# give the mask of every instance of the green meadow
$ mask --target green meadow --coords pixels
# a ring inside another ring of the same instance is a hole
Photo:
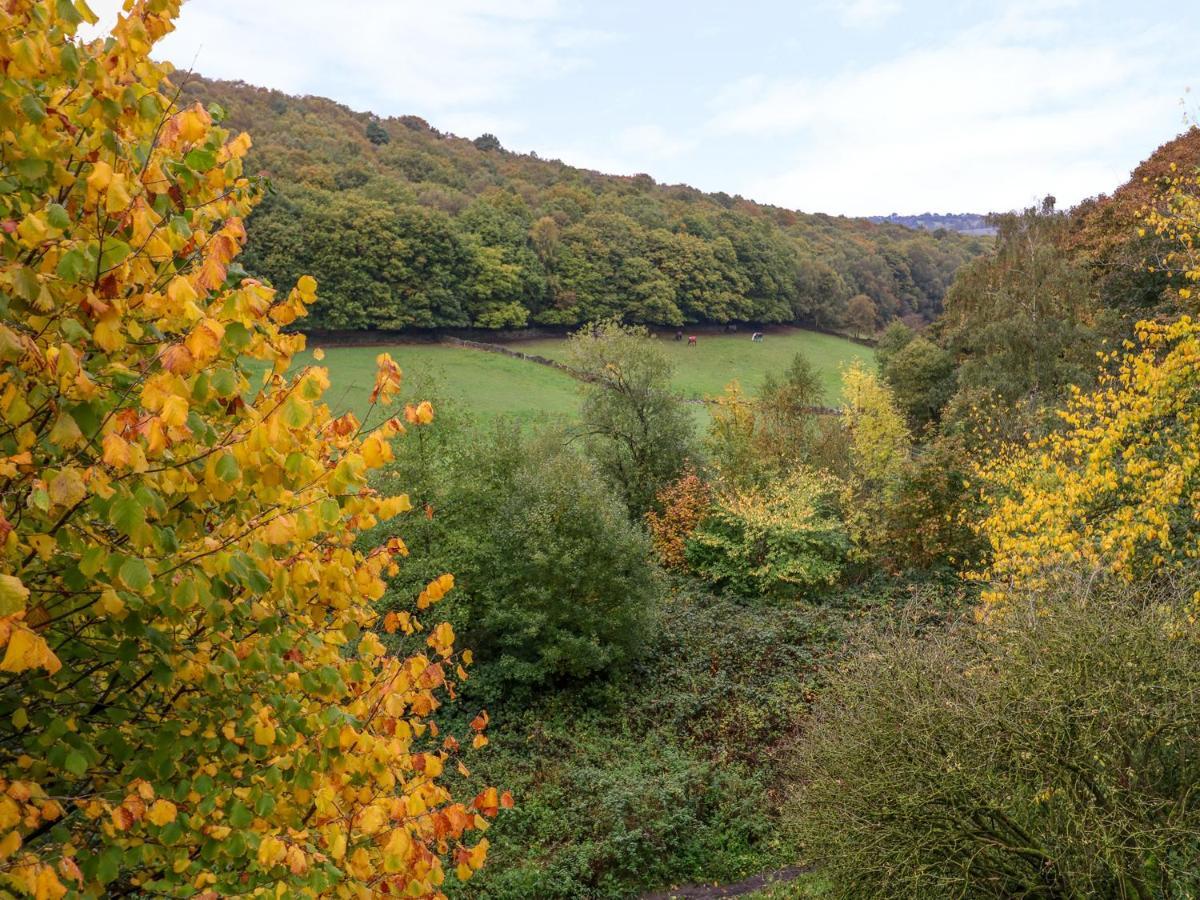
[[[549,367],[498,354],[448,345],[427,343],[399,343],[388,345],[323,347],[325,355],[320,364],[328,369],[332,385],[325,398],[335,412],[353,411],[360,419],[367,413],[378,353],[389,352],[405,373],[405,396],[412,400],[432,397],[450,402],[479,421],[489,421],[502,416],[530,423],[542,418],[574,417],[578,406],[578,383],[566,374]],[[787,329],[767,334],[763,342],[752,343],[749,332],[729,335],[701,335],[695,348],[673,340],[670,334],[659,338],[675,366],[675,384],[688,399],[701,399],[721,393],[729,382],[736,380],[752,394],[768,373],[783,371],[796,353],[802,353],[816,368],[825,386],[827,403],[836,403],[840,392],[839,369],[855,360],[871,362],[873,350],[842,338],[798,329]],[[522,340],[508,345],[516,350],[560,360],[566,357],[567,345],[563,338]],[[312,351],[322,345],[311,340],[309,350],[296,359],[297,366],[313,363]],[[696,405],[696,416],[702,422],[708,418],[704,407]]]
[[[796,353],[803,354],[819,373],[825,389],[826,403],[835,404],[840,396],[840,369],[856,360],[872,364],[874,357],[873,349],[839,337],[795,328],[781,328],[765,334],[763,342],[752,342],[749,330],[731,334],[698,334],[697,346],[689,346],[686,341],[675,341],[672,334],[659,334],[659,339],[675,367],[675,384],[688,399],[701,399],[720,394],[731,380],[737,380],[747,392],[754,394],[768,373],[784,371]],[[560,339],[537,339],[513,342],[512,349],[562,360],[567,352],[566,342]]]

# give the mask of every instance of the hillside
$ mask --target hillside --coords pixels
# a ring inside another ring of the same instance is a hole
[[[268,174],[273,190],[250,220],[245,268],[283,285],[308,271],[319,279],[322,297],[305,324],[316,329],[572,326],[604,316],[663,326],[705,322],[795,323],[827,328],[842,326],[849,300],[862,293],[872,302],[857,304],[856,328],[881,326],[896,318],[928,320],[937,315],[946,289],[960,265],[984,250],[984,241],[943,231],[932,233],[858,219],[790,211],[680,185],[659,185],[649,175],[611,176],[504,150],[490,134],[471,141],[442,133],[417,117],[378,119],[320,97],[293,97],[250,85],[193,78],[184,87],[184,101],[195,99],[224,108],[229,128],[248,130],[255,139],[248,170]]]

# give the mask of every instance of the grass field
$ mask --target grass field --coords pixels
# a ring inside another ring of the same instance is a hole
[[[487,422],[501,415],[529,422],[543,416],[573,416],[578,406],[578,383],[567,375],[551,368],[492,353],[434,344],[400,344],[384,347],[325,347],[325,358],[320,364],[329,370],[331,386],[324,399],[335,412],[352,411],[362,420],[374,382],[377,354],[389,352],[405,374],[404,398],[410,400],[432,397],[448,400],[477,419]],[[296,366],[312,362],[310,352],[297,357]]]
[[[675,382],[686,398],[698,399],[720,394],[731,380],[737,379],[748,393],[755,393],[766,375],[771,372],[783,372],[796,353],[802,353],[817,370],[824,386],[826,403],[834,405],[840,396],[840,368],[856,359],[868,364],[875,357],[872,349],[839,337],[793,328],[781,329],[766,334],[762,343],[752,342],[750,333],[699,335],[697,347],[689,347],[685,342],[676,342],[671,335],[660,335],[663,347],[676,367]],[[511,345],[514,349],[555,359],[563,359],[567,349],[564,341],[557,339],[540,339],[516,342]]]
[[[528,423],[541,417],[574,416],[579,404],[578,383],[562,372],[534,363],[482,351],[437,344],[404,343],[387,346],[355,347],[326,347],[323,365],[328,368],[332,385],[325,398],[335,412],[350,410],[363,418],[374,379],[376,355],[388,351],[406,374],[406,399],[443,398],[483,422],[505,415]],[[749,335],[702,335],[696,348],[665,338],[662,345],[676,367],[675,383],[686,398],[699,399],[720,393],[730,381],[737,378],[748,392],[754,393],[768,372],[782,372],[796,353],[803,353],[818,370],[826,391],[826,403],[836,403],[839,395],[839,368],[854,360],[871,361],[873,350],[840,338],[796,329],[781,330],[768,334],[762,343],[752,343]],[[566,342],[560,338],[513,342],[513,349],[561,360],[566,354]],[[704,406],[693,407],[701,425],[708,419]],[[297,366],[312,362],[310,352],[297,357]]]

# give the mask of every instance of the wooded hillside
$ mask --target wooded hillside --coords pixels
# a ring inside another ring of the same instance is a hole
[[[646,324],[753,322],[874,329],[896,318],[928,320],[936,316],[956,269],[987,246],[981,240],[941,231],[929,233],[858,219],[795,212],[679,185],[659,185],[649,175],[610,176],[504,150],[493,135],[469,140],[440,132],[416,116],[380,119],[319,97],[296,98],[254,86],[195,78],[187,82],[183,96],[218,104],[228,113],[228,127],[255,135],[248,168],[268,174],[275,190],[250,219],[246,269],[283,285],[310,271],[322,285],[322,297],[305,324],[312,329],[569,326],[612,315]],[[858,301],[855,322],[845,322],[849,301],[860,294],[871,302]]]

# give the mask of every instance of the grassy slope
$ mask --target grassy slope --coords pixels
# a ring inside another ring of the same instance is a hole
[[[326,349],[322,365],[329,369],[331,385],[325,399],[336,413],[351,409],[361,419],[367,408],[369,395],[374,383],[376,355],[389,352],[405,373],[408,399],[420,399],[428,395],[450,399],[459,407],[484,421],[503,415],[530,422],[541,415],[573,415],[578,405],[577,385],[570,377],[553,369],[490,353],[438,345],[402,344],[385,347],[335,347]],[[306,353],[297,358],[296,365],[312,362],[310,354]]]
[[[675,382],[687,398],[701,398],[721,393],[729,382],[736,378],[747,392],[754,393],[767,373],[784,371],[796,353],[802,353],[819,372],[825,388],[826,403],[836,403],[840,394],[840,368],[854,360],[873,361],[873,350],[839,337],[793,328],[781,328],[766,334],[763,343],[753,343],[749,331],[732,334],[699,334],[697,347],[688,347],[686,342],[675,342],[669,333],[659,336],[676,367]],[[565,342],[557,339],[519,341],[512,346],[516,349],[557,359],[564,358],[566,351]]]
[[[326,347],[323,365],[329,369],[332,386],[326,398],[336,413],[351,409],[362,419],[374,380],[376,355],[387,350],[400,365],[410,386],[409,399],[419,399],[427,395],[445,398],[483,422],[502,415],[529,422],[541,416],[575,416],[579,403],[576,383],[565,374],[543,366],[481,351],[431,344],[398,344],[386,347]],[[819,371],[826,388],[826,402],[836,403],[839,393],[839,368],[853,360],[871,361],[872,350],[841,338],[795,329],[784,329],[768,334],[763,343],[751,343],[749,334],[701,336],[699,346],[690,348],[667,337],[662,344],[676,366],[675,383],[689,399],[719,394],[730,380],[736,378],[752,393],[769,371],[783,372],[795,353],[802,352]],[[553,358],[564,358],[567,346],[561,338],[517,342],[513,348]],[[708,418],[703,406],[695,410],[702,426]],[[307,352],[297,359],[297,366],[313,361]]]

